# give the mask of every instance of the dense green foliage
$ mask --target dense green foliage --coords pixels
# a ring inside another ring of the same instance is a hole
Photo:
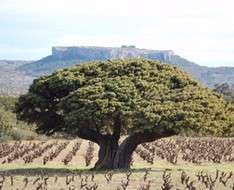
[[[193,132],[193,134],[206,135],[229,136],[234,135],[234,108],[223,100],[222,96],[201,85],[184,72],[175,67],[155,61],[139,59],[129,59],[127,60],[99,61],[87,63],[70,68],[57,71],[50,75],[41,77],[34,81],[27,94],[20,97],[17,106],[18,117],[31,123],[36,122],[39,126],[38,131],[49,133],[59,130],[63,130],[73,133],[78,132],[84,128],[103,134],[113,134],[119,121],[121,124],[121,134],[129,134],[159,131],[173,131],[177,134],[179,133],[187,134]]]

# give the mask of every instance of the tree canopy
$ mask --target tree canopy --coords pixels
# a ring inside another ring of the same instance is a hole
[[[32,123],[37,123],[39,132],[50,134],[56,131],[63,131],[74,134],[82,138],[90,140],[100,145],[100,150],[99,159],[96,165],[97,168],[116,168],[129,167],[130,157],[122,154],[131,155],[131,150],[141,143],[176,134],[191,134],[225,136],[230,136],[234,134],[234,107],[226,102],[221,95],[203,86],[193,79],[186,73],[175,67],[155,61],[140,59],[128,59],[122,60],[95,61],[56,71],[53,74],[41,77],[33,82],[27,94],[20,97],[16,110],[19,118]],[[121,135],[126,135],[128,136],[120,146],[118,142]],[[109,162],[103,161],[105,152],[112,152],[110,156],[107,156]],[[108,150],[106,143],[112,146]],[[128,144],[128,151],[124,150]]]

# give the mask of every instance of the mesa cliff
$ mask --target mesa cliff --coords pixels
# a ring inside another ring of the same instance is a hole
[[[158,60],[165,63],[174,65],[189,73],[194,78],[198,80],[205,85],[209,87],[213,88],[215,84],[228,83],[234,89],[234,67],[215,67],[217,68],[201,66],[182,57],[178,55],[171,50],[158,50],[142,49],[138,48],[133,45],[128,46],[124,45],[120,47],[109,47],[87,46],[71,46],[67,47],[59,46],[52,47],[52,54],[46,57],[34,62],[20,66],[17,70],[18,70],[34,77],[38,77],[45,74],[48,74],[55,71],[55,70],[64,68],[89,61],[94,60],[120,59],[127,58],[143,58],[155,60]]]

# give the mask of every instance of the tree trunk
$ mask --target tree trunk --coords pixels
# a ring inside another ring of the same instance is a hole
[[[174,132],[170,132],[166,131],[168,132],[153,133],[149,132],[142,133],[138,133],[128,137],[119,145],[118,144],[118,140],[114,138],[112,137],[114,136],[109,136],[100,144],[99,154],[99,158],[96,164],[95,165],[94,169],[100,170],[111,169],[129,169],[132,158],[132,155],[135,150],[139,144],[145,143],[147,142],[151,142],[158,139],[171,136],[175,134]]]
[[[78,131],[78,136],[81,138],[86,139],[98,144],[100,147],[98,155],[98,160],[95,165],[93,169],[96,170],[120,169],[129,169],[133,153],[139,144],[154,141],[154,140],[175,135],[175,132],[158,127],[157,132],[147,131],[140,133],[136,133],[127,137],[119,146],[119,143],[121,124],[120,120],[115,123],[115,127],[112,135],[103,135],[95,131],[88,128],[83,128]]]
[[[134,138],[128,137],[123,141],[119,147],[115,157],[113,165],[113,169],[128,169],[130,168],[130,164],[132,159],[132,155],[135,149],[137,148],[138,144],[135,140]]]
[[[99,147],[98,160],[95,165],[93,169],[100,170],[113,169],[114,160],[116,155],[116,153],[119,147],[119,143],[121,126],[121,120],[119,119],[115,121],[115,126],[113,130],[113,134],[111,135],[102,135],[98,140]]]
[[[119,146],[118,144],[118,140],[115,139],[111,136],[107,136],[99,143],[100,149],[99,147],[98,160],[96,163],[94,167],[94,170],[100,170],[113,169],[113,165],[115,156]]]
[[[98,156],[98,160],[95,165],[93,169],[95,170],[99,170],[118,169],[129,169],[130,167],[131,158],[132,154],[137,146],[136,144],[132,143],[132,139],[130,138],[125,139],[121,145],[118,145],[118,141],[115,141],[113,138],[109,137],[104,139],[106,140],[99,144],[99,147],[100,145]]]

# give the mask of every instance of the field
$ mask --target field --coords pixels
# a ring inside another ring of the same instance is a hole
[[[150,143],[140,145],[134,153],[132,161],[132,169],[128,171],[106,171],[100,172],[90,171],[97,160],[98,150],[98,146],[90,142],[79,139],[75,140],[24,141],[20,142],[12,142],[0,144],[0,189],[7,190],[25,189],[50,190],[60,190],[64,189],[73,190],[77,189],[92,190],[98,189],[103,190],[139,190],[159,190],[190,189],[188,190],[215,189],[219,190],[226,189],[234,190],[234,139],[214,138],[180,138],[163,139]]]

